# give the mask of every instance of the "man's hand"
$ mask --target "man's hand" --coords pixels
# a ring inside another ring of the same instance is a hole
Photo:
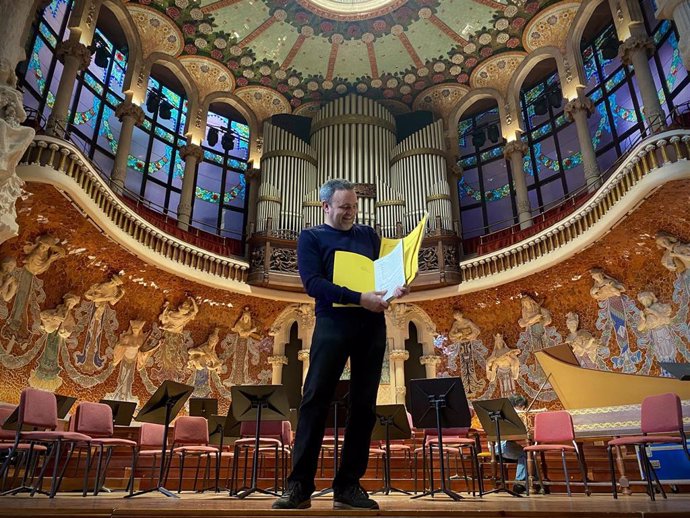
[[[360,305],[366,309],[370,311],[378,313],[383,311],[388,308],[388,304],[383,297],[386,293],[386,291],[372,291],[370,292],[362,293],[360,299]]]

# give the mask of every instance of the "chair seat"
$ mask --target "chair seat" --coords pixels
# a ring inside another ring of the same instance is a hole
[[[575,447],[573,445],[561,444],[539,444],[523,447],[524,451],[564,451],[575,451]]]
[[[656,435],[654,436],[638,436],[622,437],[614,439],[608,442],[608,446],[636,445],[634,444],[666,443],[682,443],[682,439],[677,436],[672,436]]]
[[[256,438],[246,438],[242,439],[235,440],[234,446],[242,446],[249,447],[253,446],[256,442]],[[278,439],[270,438],[259,438],[259,444],[264,446],[269,445],[274,445],[281,446],[282,442]]]
[[[33,441],[54,441],[61,439],[65,441],[80,442],[91,442],[91,437],[87,435],[75,432],[51,431],[31,431],[29,432],[22,432],[20,437],[24,440]]]
[[[148,449],[146,450],[140,450],[138,453],[139,456],[157,456],[161,454],[161,449]]]
[[[133,448],[137,446],[136,441],[125,439],[119,438],[108,437],[104,438],[91,438],[91,444],[95,446],[101,445],[114,447],[116,446],[131,447]]]
[[[188,453],[218,453],[219,449],[213,446],[195,445],[189,445],[176,447],[171,452],[175,454]]]
[[[390,444],[390,451],[392,452],[407,451],[412,451],[412,450],[411,446],[403,444]],[[385,449],[385,443],[381,444],[381,448]]]
[[[18,450],[29,450],[32,446],[28,443],[19,443],[16,448]],[[0,443],[0,450],[6,450],[10,449],[14,446],[14,442],[10,443]],[[39,452],[44,452],[48,449],[46,446],[35,444],[33,446],[33,450]]]
[[[446,445],[451,446],[473,446],[476,444],[474,439],[466,438],[461,438],[453,437],[451,438],[444,438],[443,443],[445,449]],[[437,445],[439,441],[436,437],[427,441],[427,445]]]

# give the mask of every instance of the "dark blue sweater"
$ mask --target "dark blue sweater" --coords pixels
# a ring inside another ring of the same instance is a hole
[[[368,226],[355,224],[350,230],[346,231],[337,230],[325,224],[305,229],[299,235],[297,254],[299,274],[306,291],[310,296],[316,299],[316,315],[322,314],[333,311],[333,303],[344,304],[359,304],[361,293],[333,284],[333,271],[335,251],[349,251],[363,255],[373,260],[378,258],[380,246],[380,239],[372,228]]]

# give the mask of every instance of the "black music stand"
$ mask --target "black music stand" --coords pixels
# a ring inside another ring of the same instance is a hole
[[[485,431],[494,428],[499,461],[500,478],[496,488],[484,493],[485,495],[493,493],[506,492],[516,497],[523,496],[507,488],[505,478],[503,454],[501,442],[501,432],[505,436],[513,436],[520,435],[525,436],[527,432],[525,425],[516,412],[509,399],[505,398],[499,398],[501,399],[477,401],[473,402],[473,407]]]
[[[189,416],[197,416],[204,417],[208,420],[210,416],[218,414],[218,400],[214,398],[191,398],[189,401]]]
[[[225,437],[240,437],[240,429],[241,423],[235,419],[230,406],[227,416],[217,415],[211,415],[208,417],[209,445],[213,445],[218,447],[220,454],[220,460],[222,460],[222,455]],[[219,481],[220,469],[220,461],[217,465],[216,481]],[[214,491],[220,492],[220,488],[217,484]]]
[[[376,408],[376,420],[372,435],[372,440],[385,441],[384,476],[384,487],[372,492],[372,494],[381,492],[387,495],[393,492],[403,493],[409,496],[410,492],[396,488],[391,485],[391,479],[390,464],[391,460],[390,453],[390,440],[410,439],[411,433],[406,409],[403,404],[391,404],[389,405],[378,405]]]
[[[128,401],[108,400],[104,399],[99,402],[110,406],[112,410],[113,420],[113,426],[130,426],[133,414],[136,408],[136,403]]]
[[[663,362],[660,362],[660,366],[674,377],[680,380],[686,381],[690,381],[690,363]]]
[[[255,421],[256,425],[251,482],[250,487],[232,496],[242,499],[254,493],[259,493],[272,496],[279,496],[277,493],[257,487],[258,462],[260,443],[260,430],[262,421],[286,420],[289,413],[289,405],[286,392],[283,385],[247,385],[245,386],[231,386],[232,412],[237,421]]]
[[[342,380],[342,379],[337,382],[335,390],[329,406],[329,411],[326,420],[326,428],[333,428],[334,434],[333,475],[336,476],[339,468],[339,427],[347,420],[348,410],[347,401],[349,397],[350,383],[350,379]],[[333,492],[333,487],[328,487],[316,493],[314,497],[322,496]]]
[[[135,421],[158,424],[162,424],[164,427],[161,456],[161,464],[158,483],[156,487],[136,492],[125,496],[125,498],[137,496],[151,492],[157,491],[169,497],[180,498],[163,486],[166,464],[166,456],[168,429],[171,422],[180,411],[193,392],[194,387],[170,380],[166,380],[143,406],[136,417]]]
[[[433,469],[431,470],[430,483],[431,490],[412,497],[414,499],[429,495],[433,497],[436,492],[442,492],[454,500],[459,500],[464,498],[453,491],[446,485],[445,464],[443,446],[442,429],[453,427],[470,427],[471,417],[467,400],[461,378],[455,377],[451,378],[437,378],[410,380],[411,402],[411,411],[414,426],[418,428],[436,428],[437,432],[440,463],[441,489],[433,489]],[[430,447],[430,466],[432,457],[432,451]]]

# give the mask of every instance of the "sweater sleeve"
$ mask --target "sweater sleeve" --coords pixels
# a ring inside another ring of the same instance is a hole
[[[361,293],[335,284],[325,276],[323,261],[319,244],[317,239],[312,232],[305,230],[299,235],[297,254],[299,273],[307,294],[315,299],[324,301],[328,303],[347,304],[360,304]]]

